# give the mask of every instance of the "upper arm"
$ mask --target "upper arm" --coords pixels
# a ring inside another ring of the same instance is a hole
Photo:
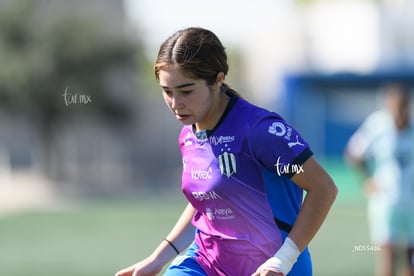
[[[282,118],[275,116],[269,116],[264,118],[251,127],[250,135],[249,139],[250,147],[253,157],[263,166],[269,170],[288,177],[291,177],[293,174],[291,170],[296,165],[301,164],[312,154],[308,144],[294,128],[285,122]]]
[[[297,185],[302,188],[308,192],[314,189],[331,190],[335,191],[336,189],[334,182],[330,176],[312,156],[303,163],[301,172],[292,176],[291,180]]]

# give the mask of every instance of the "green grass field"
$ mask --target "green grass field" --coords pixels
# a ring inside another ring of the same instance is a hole
[[[92,202],[79,202],[64,210],[56,211],[34,211],[0,217],[0,275],[17,276],[29,275],[33,276],[40,275],[78,276],[113,275],[117,270],[145,257],[165,236],[186,204],[178,192],[168,197],[164,195],[137,195],[136,200],[96,200]],[[345,168],[337,164],[330,164],[327,168],[331,173],[340,189],[340,195],[324,225],[310,246],[314,264],[314,275],[347,275],[362,276],[373,275],[375,252],[353,252],[354,246],[369,245],[368,230],[365,220],[365,204],[355,177]]]

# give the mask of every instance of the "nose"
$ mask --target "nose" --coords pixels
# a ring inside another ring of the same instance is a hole
[[[182,109],[184,106],[184,104],[181,97],[177,95],[173,95],[171,98],[171,108],[174,110]]]

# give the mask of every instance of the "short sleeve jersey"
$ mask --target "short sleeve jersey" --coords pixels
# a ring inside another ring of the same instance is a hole
[[[408,206],[412,208],[414,200],[414,149],[413,145],[414,137],[414,129],[411,125],[402,131],[398,131],[395,126],[391,114],[385,110],[380,110],[371,114],[362,124],[352,136],[347,146],[349,151],[354,155],[366,161],[371,173],[375,180],[379,188],[379,192],[375,193],[371,198],[383,201],[393,205]]]
[[[253,105],[242,99],[232,95],[229,103],[221,119],[213,130],[195,133],[192,126],[184,126],[179,137],[179,143],[182,155],[183,168],[182,177],[182,191],[196,210],[193,223],[197,229],[196,242],[199,248],[196,259],[207,275],[251,275],[262,263],[275,254],[281,245],[281,234],[275,223],[266,195],[263,168],[288,177],[301,172],[303,162],[313,154],[307,144],[296,131],[277,114]]]

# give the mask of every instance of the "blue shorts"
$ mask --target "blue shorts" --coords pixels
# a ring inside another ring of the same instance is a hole
[[[198,246],[193,242],[192,244],[184,254],[185,255],[180,255],[175,258],[164,274],[164,276],[195,276],[206,276],[206,274],[198,263],[194,258],[197,254]],[[296,262],[287,276],[312,276],[312,263],[310,253],[307,247],[301,254]],[[283,240],[289,235],[282,230],[281,231]]]
[[[203,276],[207,276],[207,275],[195,259],[197,255],[198,246],[193,242],[186,252],[182,255],[177,256],[172,262],[163,275],[166,276]]]

